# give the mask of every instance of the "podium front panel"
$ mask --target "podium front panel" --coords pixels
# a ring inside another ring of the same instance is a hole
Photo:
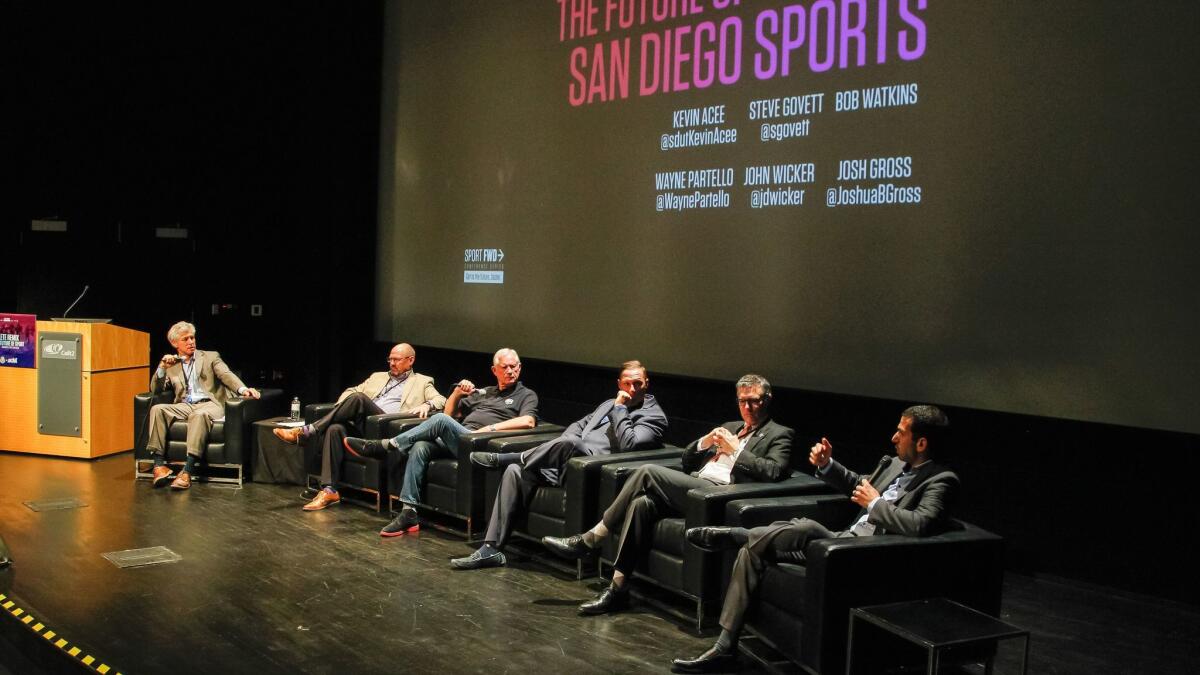
[[[78,333],[50,332],[38,332],[38,434],[47,435],[83,437],[82,407],[82,335]]]

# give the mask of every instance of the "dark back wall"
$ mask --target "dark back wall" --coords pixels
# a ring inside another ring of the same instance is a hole
[[[0,308],[58,317],[87,284],[91,290],[70,315],[113,318],[119,324],[151,332],[153,353],[167,352],[166,328],[179,318],[196,322],[200,347],[225,351],[232,363],[259,384],[285,386],[311,399],[322,379],[339,378],[338,354],[368,337],[372,295],[379,95],[380,5],[357,3],[252,3],[194,9],[151,6],[6,6],[6,20],[21,67],[14,70],[18,119],[12,125],[9,190],[0,209],[8,283],[0,285]],[[32,232],[30,220],[52,218],[68,221],[67,232]],[[158,228],[186,228],[186,239],[157,238]],[[251,304],[262,305],[262,317],[251,317]]]
[[[253,5],[193,15],[181,9],[146,11],[111,6],[74,8],[8,7],[5,18],[21,67],[15,69],[18,119],[6,128],[5,147],[16,148],[4,170],[11,193],[0,206],[8,284],[0,284],[0,310],[36,313],[41,318],[59,315],[87,283],[92,291],[72,314],[111,317],[119,324],[151,332],[154,354],[166,352],[165,329],[181,317],[196,322],[202,347],[220,349],[253,386],[280,386],[308,401],[325,400],[382,366],[388,345],[372,342],[381,11],[378,3]],[[1010,567],[1200,604],[1200,589],[1183,552],[1161,547],[1199,534],[1196,512],[1184,506],[1200,437],[979,410],[949,408],[958,436],[954,462],[967,485],[961,516],[1008,538]],[[774,416],[798,430],[798,454],[823,434],[833,440],[838,457],[854,467],[870,468],[885,451],[899,411],[910,402],[779,389]],[[683,445],[712,425],[736,416],[732,384],[656,373],[651,362],[652,387],[673,419],[669,440]],[[541,394],[545,417],[566,423],[612,392],[615,371],[525,358],[524,380]],[[435,376],[442,391],[461,377],[487,382],[489,355],[418,346],[418,369]],[[67,233],[31,232],[30,219],[54,217],[69,221]],[[186,240],[157,238],[154,230],[177,225],[189,231]],[[1149,529],[1148,546],[1128,535]],[[250,304],[262,304],[263,317],[250,317]]]

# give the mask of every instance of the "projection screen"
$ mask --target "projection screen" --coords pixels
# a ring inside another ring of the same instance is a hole
[[[375,337],[484,352],[511,345],[524,356],[604,366],[639,357],[653,372],[728,379],[754,370],[785,386],[1199,433],[1196,273],[1191,168],[1197,141],[1195,3],[884,0],[750,1],[546,0],[522,2],[393,2],[386,5]]]

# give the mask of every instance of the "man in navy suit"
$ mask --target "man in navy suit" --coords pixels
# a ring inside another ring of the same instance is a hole
[[[858,474],[832,459],[832,445],[825,437],[811,448],[809,462],[818,468],[817,475],[863,508],[847,529],[835,531],[809,518],[798,518],[751,529],[724,527],[698,527],[687,530],[686,539],[706,551],[740,547],[732,572],[719,623],[723,629],[714,646],[694,659],[675,659],[672,664],[673,672],[698,673],[730,670],[735,664],[738,637],[766,567],[777,562],[804,563],[807,543],[816,539],[885,535],[928,536],[942,532],[951,524],[947,513],[960,487],[959,477],[935,459],[943,453],[949,420],[939,408],[929,405],[915,405],[904,410],[892,438],[896,456],[884,456],[869,478]]]
[[[614,398],[605,400],[590,414],[570,425],[559,437],[520,453],[471,452],[471,461],[482,466],[505,470],[483,545],[470,556],[452,560],[451,565],[458,569],[474,569],[504,565],[505,559],[502,551],[511,533],[514,521],[527,509],[538,485],[560,486],[563,471],[571,457],[604,455],[660,446],[668,421],[653,395],[648,394],[649,381],[646,369],[638,360],[623,363],[618,382],[618,391]]]

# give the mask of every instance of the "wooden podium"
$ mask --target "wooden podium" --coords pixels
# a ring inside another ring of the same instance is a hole
[[[149,334],[108,324],[61,321],[37,321],[38,333],[72,333],[81,336],[78,353],[80,372],[81,415],[77,435],[52,435],[39,430],[39,369],[48,361],[38,349],[37,368],[0,367],[0,450],[4,450],[78,458],[93,458],[128,450],[134,447],[133,400],[136,394],[147,390],[149,381]]]

